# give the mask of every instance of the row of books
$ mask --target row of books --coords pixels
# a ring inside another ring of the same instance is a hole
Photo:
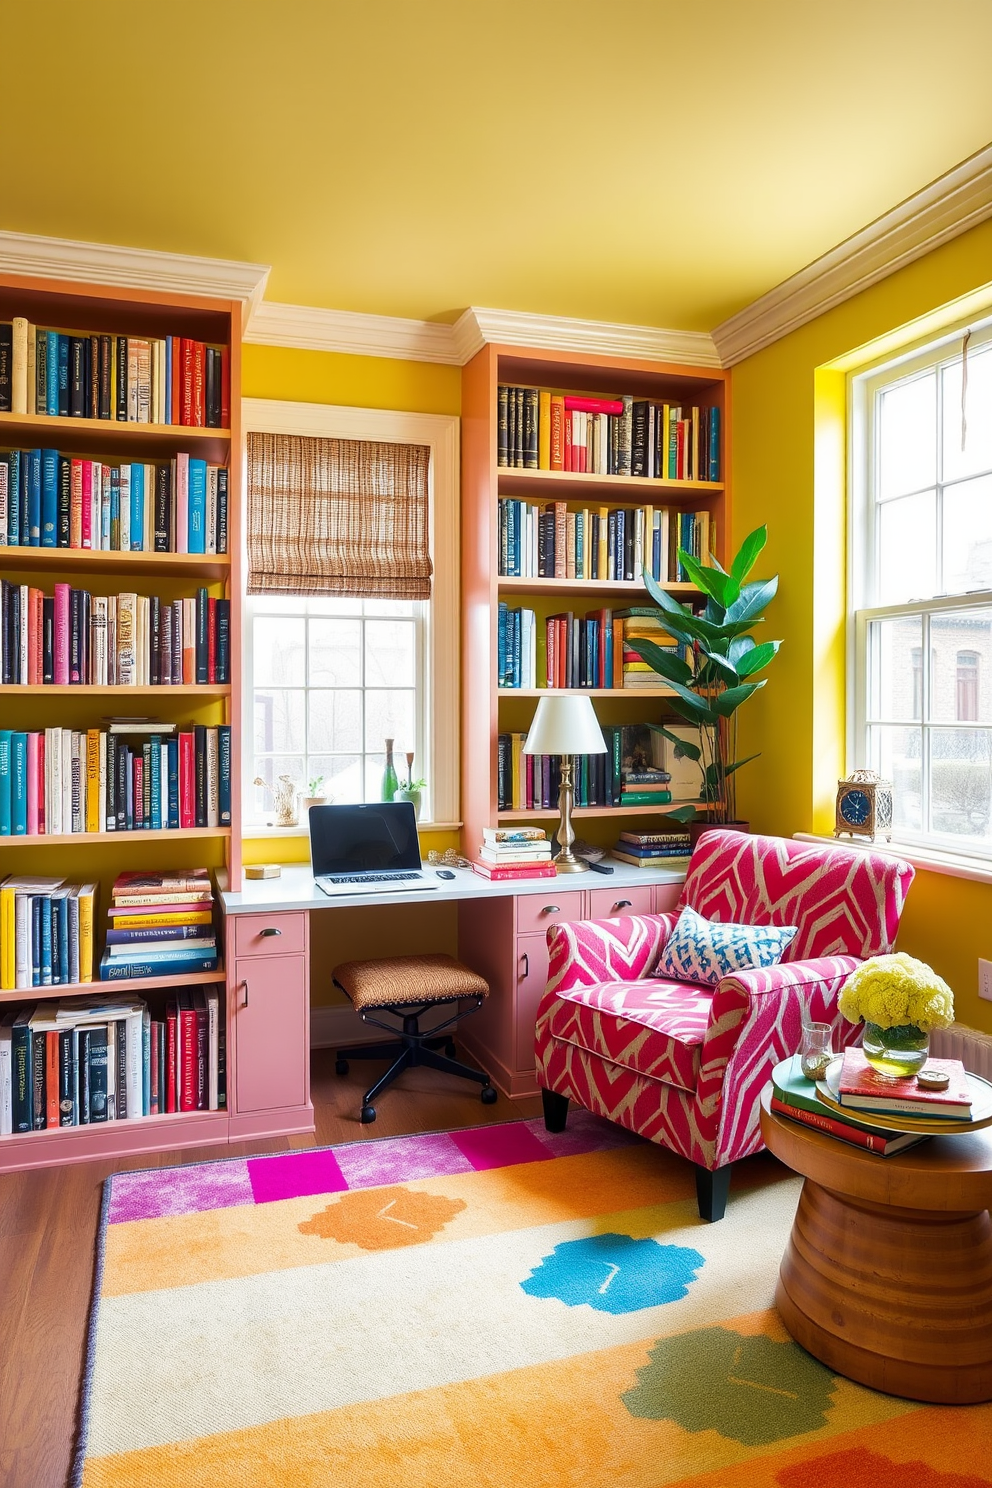
[[[230,600],[212,598],[204,587],[193,596],[172,601],[130,592],[101,597],[63,583],[55,584],[52,596],[41,589],[0,579],[0,678],[5,685],[44,685],[137,686],[229,683],[230,679]]]
[[[673,860],[687,858],[691,852],[691,839],[687,830],[671,830],[662,832],[643,833],[639,832],[620,832],[618,841],[612,850],[612,857],[636,867],[654,868],[671,866]]]
[[[777,1066],[772,1077],[771,1109],[778,1114],[805,1126],[822,1131],[844,1142],[884,1156],[903,1151],[926,1140],[925,1134],[900,1131],[858,1122],[856,1110],[846,1111],[843,1115],[820,1099],[815,1083],[804,1076],[799,1055],[794,1055],[791,1059]],[[865,1057],[858,1049],[855,1054]]]
[[[497,652],[499,688],[510,689],[545,687],[552,689],[656,689],[668,687],[667,681],[648,664],[633,647],[634,642],[646,639],[677,654],[679,645],[664,628],[657,611],[632,609],[616,611],[603,608],[576,617],[572,610],[548,615],[545,620],[544,664],[539,673],[536,615],[527,608],[513,608],[501,602],[498,611]]]
[[[73,884],[61,878],[33,875],[10,875],[0,883],[0,988],[7,990],[27,989],[36,986],[71,985],[94,980],[94,950],[97,885],[93,883]]]
[[[0,542],[7,546],[165,553],[226,554],[228,547],[229,489],[228,468],[182,452],[169,462],[130,462],[113,465],[86,458],[75,458],[56,449],[13,449],[0,453]]]
[[[474,871],[493,881],[545,878],[552,878],[557,875],[552,858],[551,842],[546,832],[538,828],[520,828],[515,830],[489,827],[483,829],[483,838],[478,857],[472,864]]]
[[[605,754],[573,756],[573,797],[576,806],[607,806],[619,808],[646,805],[662,807],[672,802],[669,773],[653,761],[657,758],[645,736],[653,733],[648,725],[602,725],[607,750]],[[557,808],[560,779],[560,759],[556,756],[524,754],[525,733],[501,733],[498,737],[497,766],[497,798],[499,811]]]
[[[120,422],[220,428],[230,427],[230,364],[228,347],[211,345],[186,337],[145,338],[37,327],[21,316],[0,324],[0,412],[96,419]]]
[[[196,725],[181,731],[177,725],[155,722],[149,731],[129,721],[118,721],[105,729],[77,730],[57,727],[34,731],[0,730],[0,836],[33,836],[230,826],[231,822],[231,725]]]
[[[218,963],[217,943],[213,925],[213,897],[208,870],[198,869],[182,872],[120,874],[112,888],[106,949],[100,963],[100,980],[107,981],[216,970]]]
[[[178,989],[165,1002],[165,1018],[155,1019],[142,999],[102,993],[91,999],[68,998],[36,1003],[8,1012],[0,1021],[0,1136],[153,1116],[168,1112],[214,1110],[226,1107],[226,1041],[217,988]]]
[[[551,578],[637,582],[646,573],[660,583],[687,582],[686,570],[677,556],[680,548],[707,565],[716,539],[710,512],[651,507],[585,508],[574,510],[564,501],[549,502],[542,506],[514,498],[500,498],[498,512],[500,577]]]
[[[497,463],[502,467],[711,482],[720,480],[720,409],[709,405],[688,407],[627,396],[612,398],[562,393],[527,387],[499,385],[497,409]]]

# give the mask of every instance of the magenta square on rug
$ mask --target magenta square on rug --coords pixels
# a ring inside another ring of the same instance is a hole
[[[524,1124],[555,1157],[572,1156],[642,1143],[644,1139],[617,1125],[574,1106],[569,1113],[566,1129],[560,1133],[547,1132],[542,1117],[529,1119]]]
[[[253,1204],[254,1198],[246,1160],[237,1159],[163,1170],[155,1169],[113,1175],[107,1222],[112,1224]]]
[[[479,1171],[529,1162],[550,1160],[554,1154],[521,1122],[512,1122],[504,1124],[463,1130],[452,1133],[452,1139],[474,1168]]]
[[[248,1160],[248,1171],[255,1202],[259,1204],[347,1190],[348,1184],[332,1151],[326,1149],[294,1152]]]
[[[337,1149],[337,1160],[350,1190],[472,1171],[473,1165],[447,1133],[437,1133],[396,1138],[385,1138],[343,1145]]]

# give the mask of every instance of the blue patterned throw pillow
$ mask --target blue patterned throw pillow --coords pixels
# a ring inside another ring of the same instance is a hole
[[[797,933],[797,927],[753,926],[729,922],[722,923],[706,920],[687,906],[683,910],[663,951],[654,975],[715,986],[723,977],[742,971],[776,965]]]

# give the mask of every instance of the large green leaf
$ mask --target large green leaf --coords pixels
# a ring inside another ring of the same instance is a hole
[[[740,677],[748,677],[760,670],[774,658],[780,646],[781,641],[772,641],[756,645],[740,658],[737,665],[737,671]]]
[[[689,805],[683,805],[663,814],[663,819],[676,821],[683,823],[694,821],[699,814],[696,807]]]
[[[655,642],[640,638],[631,637],[625,644],[633,650],[658,673],[670,681],[686,684],[692,681],[693,674],[690,668],[672,649],[658,646]]]
[[[742,621],[748,625],[754,623],[774,597],[778,587],[778,576],[768,580],[745,585],[742,589],[739,597],[728,610],[726,618],[729,625],[737,625]]]
[[[706,772],[706,782],[708,786],[714,787],[727,777],[743,766],[759,757],[758,753],[741,760],[724,765],[714,763],[708,766]]]
[[[739,680],[738,673],[729,661],[716,651],[705,649],[704,654],[707,658],[705,664],[697,671],[697,685],[703,687],[714,685],[735,686]]]
[[[721,717],[730,717],[734,711],[757,690],[765,684],[764,680],[754,683],[750,683],[731,688],[712,699],[712,709]]]
[[[690,581],[706,594],[711,596],[724,610],[736,600],[740,591],[740,586],[733,578],[721,571],[701,563],[685,550],[680,548],[678,554],[680,562]]]
[[[764,547],[767,539],[767,527],[763,525],[746,537],[731,564],[731,575],[741,584],[753,567],[758,556]]]
[[[678,618],[690,614],[692,610],[677,601],[663,589],[657,583],[649,573],[643,573],[643,581],[649,593],[659,608],[665,611],[666,615]]]
[[[661,734],[669,741],[676,746],[681,753],[697,763],[701,757],[701,749],[696,745],[681,739],[662,725],[649,724],[650,728]]]
[[[735,666],[744,655],[755,647],[756,643],[752,636],[742,635],[732,639],[729,644],[728,657]]]

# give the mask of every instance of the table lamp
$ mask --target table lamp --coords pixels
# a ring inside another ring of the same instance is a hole
[[[558,873],[570,873],[586,871],[589,865],[571,852],[575,836],[571,823],[571,813],[573,804],[572,755],[607,753],[607,747],[589,697],[562,694],[548,694],[540,699],[535,716],[523,748],[525,754],[545,754],[561,756],[559,800],[560,821],[557,833],[560,850],[554,864]]]

